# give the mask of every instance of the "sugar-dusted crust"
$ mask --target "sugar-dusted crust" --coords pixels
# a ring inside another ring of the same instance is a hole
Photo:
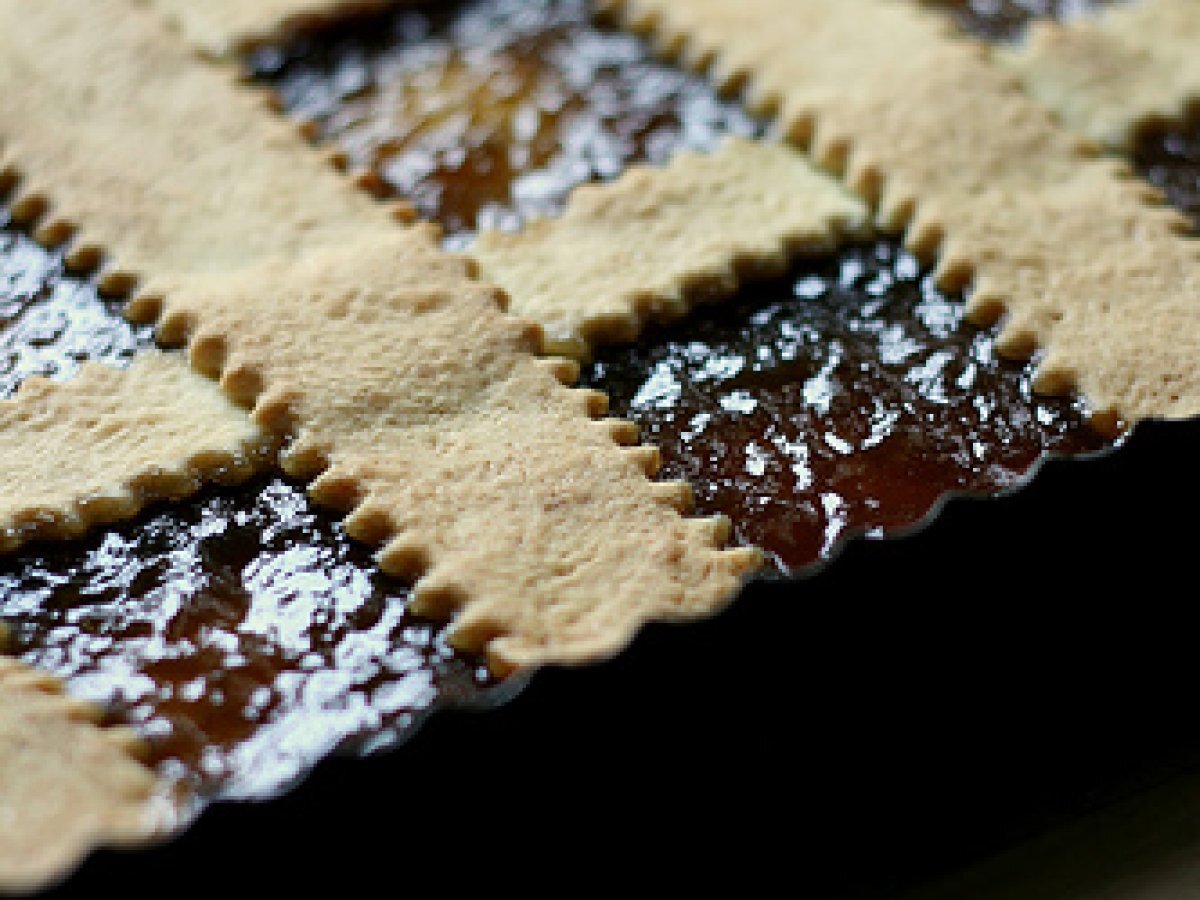
[[[136,0],[154,8],[167,17],[186,39],[207,54],[218,57],[262,43],[287,37],[295,31],[317,26],[340,16],[382,8],[399,0]]]
[[[65,696],[57,679],[34,671],[12,659],[0,657],[0,891],[27,891],[46,886],[98,845],[148,841],[169,824],[172,814],[153,772],[136,759],[142,748],[136,738],[127,730],[98,727],[99,710]]]
[[[128,370],[120,371],[95,363],[86,364],[72,381],[59,385],[37,377],[25,383],[12,400],[0,401],[0,551],[10,551],[28,539],[75,537],[92,525],[131,517],[149,500],[181,497],[208,480],[232,481],[246,477],[270,459],[268,438],[208,379],[190,369],[181,356],[150,352],[140,355]]]
[[[939,280],[948,287],[972,284],[969,310],[978,322],[1007,311],[1000,347],[1014,356],[1044,350],[1036,386],[1051,393],[1078,387],[1104,418],[1186,417],[1200,413],[1200,249],[1179,235],[1188,226],[1180,214],[1150,205],[1153,194],[1117,162],[1086,160],[1078,139],[1027,96],[1014,75],[988,61],[985,48],[953,36],[948,21],[901,0],[613,0],[608,4],[636,29],[653,34],[663,47],[727,85],[743,85],[753,109],[777,113],[788,136],[810,147],[820,163],[843,173],[852,189],[879,202],[881,224],[888,229],[906,229],[908,245],[928,258],[940,253]]]
[[[1016,71],[1032,95],[1055,112],[1064,123],[1102,145],[1119,150],[1128,150],[1140,124],[1155,118],[1172,118],[1182,115],[1190,102],[1200,99],[1200,4],[1192,0],[1144,0],[1108,10],[1098,18],[1062,23],[1044,21],[1032,25],[1025,43],[997,56]]]
[[[647,320],[679,318],[697,301],[731,295],[742,276],[781,271],[796,253],[831,249],[844,234],[863,230],[868,209],[834,180],[812,168],[803,155],[784,145],[734,138],[710,155],[680,154],[663,168],[635,167],[611,183],[580,187],[573,193],[562,218],[535,222],[517,234],[483,233],[472,250],[485,275],[509,292],[513,312],[538,320],[546,330],[549,351],[582,357],[595,342],[634,340]]]
[[[0,0],[0,57],[35,36],[50,67],[13,52],[20,65],[36,68],[38,102],[0,88],[0,135],[21,173],[44,172],[58,214],[116,253],[117,264],[146,276],[128,312],[138,318],[156,317],[166,343],[186,343],[195,369],[214,376],[264,429],[289,441],[281,459],[290,473],[317,480],[312,492],[320,501],[354,510],[348,528],[364,541],[387,543],[380,558],[387,571],[419,576],[414,601],[425,611],[460,614],[453,633],[460,645],[488,650],[498,669],[554,661],[586,660],[617,651],[646,619],[708,614],[729,600],[759,556],[751,550],[719,551],[724,535],[720,522],[686,520],[687,489],[648,480],[657,456],[650,448],[617,446],[637,440],[628,423],[599,422],[604,398],[562,386],[575,375],[570,364],[536,359],[541,328],[502,314],[498,290],[471,279],[471,262],[442,253],[428,228],[400,228],[356,194],[352,185],[315,165],[295,139],[204,65],[149,15],[136,14],[120,0],[49,0],[29,8],[23,0]],[[45,111],[47,93],[72,115]],[[124,134],[110,122],[116,108],[137,110],[120,113]],[[10,142],[17,133],[37,135],[36,141]],[[8,35],[19,20],[21,40]]]

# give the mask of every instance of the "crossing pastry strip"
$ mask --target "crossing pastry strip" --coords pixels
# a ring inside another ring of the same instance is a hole
[[[344,15],[386,7],[397,0],[203,0],[137,0],[151,6],[167,17],[186,39],[206,54],[218,57],[255,45],[286,37],[295,30],[321,24]]]
[[[949,22],[900,0],[703,0],[612,0],[607,4],[635,28],[653,34],[662,46],[730,87],[742,85],[753,109],[776,112],[791,139],[809,145],[820,163],[843,173],[853,190],[878,200],[882,227],[907,230],[908,245],[926,257],[941,253],[937,277],[948,288],[971,283],[969,312],[981,322],[1007,310],[1001,341],[1003,352],[1022,356],[1042,347],[1036,387],[1058,393],[1076,386],[1104,418],[1187,417],[1200,412],[1200,248],[1179,235],[1188,226],[1181,215],[1149,203],[1153,194],[1116,161],[1086,159],[1077,139],[1024,93],[1012,74],[989,62],[984,48],[951,35]]]
[[[28,891],[45,886],[99,845],[146,842],[171,824],[172,812],[152,771],[137,761],[140,744],[128,730],[98,727],[99,711],[66,696],[56,678],[32,670],[13,659],[0,657],[0,821],[3,825],[3,838],[0,842],[0,891]]]
[[[497,289],[471,279],[468,261],[441,252],[428,229],[398,227],[296,148],[299,143],[210,68],[182,62],[191,55],[149,15],[137,15],[124,0],[53,0],[30,9],[22,0],[0,0],[0,56],[15,56],[26,98],[0,89],[0,131],[20,170],[54,178],[52,196],[61,215],[115,254],[118,264],[147,276],[129,311],[138,318],[160,313],[160,335],[168,342],[187,342],[195,368],[221,377],[221,384],[270,433],[286,436],[285,469],[312,479],[317,499],[354,510],[347,527],[363,541],[386,543],[380,560],[387,571],[419,574],[414,601],[425,612],[460,612],[452,634],[462,646],[488,650],[497,668],[586,659],[615,652],[646,619],[704,614],[727,602],[759,556],[750,550],[718,550],[725,537],[720,522],[685,519],[686,489],[647,480],[657,457],[651,448],[616,446],[637,440],[628,423],[601,422],[603,397],[565,388],[572,366],[536,358],[540,328],[502,314]],[[109,119],[123,104],[122,124],[137,136],[120,135]],[[143,197],[135,224],[122,206]],[[72,116],[38,112],[52,105],[72,110]],[[70,173],[69,190],[56,191],[62,172]],[[9,135],[28,132],[36,139],[15,144]],[[40,44],[36,60],[17,48]],[[113,203],[95,199],[115,190]]]
[[[581,187],[572,194],[562,218],[535,222],[516,235],[485,231],[472,250],[484,273],[512,296],[512,311],[533,318],[545,327],[550,351],[581,357],[597,342],[634,339],[647,320],[678,318],[696,301],[730,295],[744,275],[780,271],[796,252],[829,249],[847,232],[862,231],[867,219],[867,208],[834,180],[815,170],[801,154],[783,145],[732,139],[711,155],[681,154],[663,168],[637,167],[611,183]]]
[[[212,381],[192,371],[180,356],[150,352],[140,355],[126,371],[117,370],[95,363],[85,365],[71,382],[59,385],[40,378],[28,380],[12,400],[0,401],[0,551],[10,551],[28,539],[76,537],[92,525],[132,517],[147,501],[184,496],[208,480],[230,481],[245,478],[270,459],[269,441],[243,410],[234,406]]]
[[[1181,117],[1189,103],[1200,98],[1200,5],[1193,0],[1144,0],[1108,10],[1098,18],[1061,23],[1044,21],[1032,25],[1023,45],[996,54],[1020,76],[1030,93],[1055,112],[1065,124],[1102,145],[1118,150],[1129,150],[1139,124],[1154,118]]]

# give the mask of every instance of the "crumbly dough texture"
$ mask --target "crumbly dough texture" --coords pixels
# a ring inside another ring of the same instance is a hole
[[[24,383],[12,400],[0,401],[0,551],[10,551],[29,539],[76,537],[93,525],[132,517],[147,501],[184,496],[209,480],[235,481],[247,477],[270,458],[270,442],[243,410],[233,405],[212,381],[190,369],[180,354],[142,353],[126,371],[90,362],[66,385],[35,377]]]
[[[999,347],[1009,355],[1024,356],[1041,348],[1036,387],[1055,394],[1077,387],[1104,419],[1178,418],[1200,414],[1200,246],[1180,235],[1190,226],[1178,212],[1152,205],[1157,196],[1116,161],[1087,159],[1080,140],[1027,95],[1013,74],[989,62],[986,48],[955,36],[947,19],[902,0],[608,0],[607,5],[633,28],[653,35],[662,47],[726,85],[744,85],[752,109],[776,113],[790,139],[809,146],[820,164],[843,173],[852,190],[878,200],[880,224],[887,230],[906,229],[906,243],[926,258],[940,257],[937,277],[946,288],[970,285],[969,312],[980,323],[1006,312]]]
[[[185,38],[206,54],[219,58],[256,45],[290,36],[293,32],[318,26],[337,17],[382,8],[398,0],[137,0],[149,5],[167,17]]]
[[[1196,0],[1144,0],[1107,10],[1098,17],[1064,23],[1042,21],[1031,26],[1025,43],[1011,50],[997,52],[997,56],[1018,73],[1029,92],[1058,115],[1064,123],[1103,146],[1122,151],[1129,150],[1139,125],[1155,118],[1169,119],[1181,116],[1200,96],[1200,8]]]
[[[486,276],[506,290],[512,299],[512,311],[539,321],[546,330],[549,351],[582,358],[595,343],[633,340],[647,321],[681,318],[696,301],[718,299],[734,292],[741,277],[781,272],[798,253],[829,250],[848,234],[862,231],[868,219],[867,207],[836,181],[814,169],[803,155],[785,145],[733,138],[711,154],[680,153],[665,167],[635,167],[612,182],[577,188],[560,218],[535,222],[516,234],[484,232],[471,250]]]
[[[121,0],[49,0],[31,7],[23,0],[0,0],[0,83],[19,76],[20,91],[0,91],[0,138],[22,176],[46,185],[55,213],[115,254],[115,265],[145,277],[127,312],[138,319],[158,317],[159,335],[167,344],[187,344],[193,367],[214,377],[266,432],[288,440],[281,462],[293,475],[312,480],[316,499],[351,510],[350,533],[381,544],[384,569],[417,577],[413,599],[420,610],[458,614],[451,635],[461,646],[487,651],[498,670],[553,661],[580,661],[614,653],[648,619],[707,614],[726,603],[760,558],[752,550],[718,550],[726,534],[718,522],[683,518],[688,496],[681,487],[648,480],[657,455],[649,448],[617,446],[637,440],[628,423],[599,422],[604,398],[563,386],[574,374],[562,360],[539,360],[540,327],[502,314],[498,290],[471,278],[471,261],[443,253],[429,228],[402,228],[350,184],[317,164],[317,156],[217,70],[199,63],[156,17]]]
[[[98,845],[145,842],[163,831],[171,815],[155,774],[135,758],[142,748],[132,733],[124,729],[98,727],[99,710],[65,696],[60,682],[13,659],[0,657],[0,836],[0,892],[29,891],[46,886]]]

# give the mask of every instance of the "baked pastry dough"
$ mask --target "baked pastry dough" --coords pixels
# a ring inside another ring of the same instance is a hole
[[[687,157],[579,192],[562,217],[515,236],[485,235],[468,257],[444,252],[431,229],[409,225],[410,207],[375,205],[336,173],[338,154],[316,154],[254,94],[192,48],[217,56],[359,4],[299,2],[197,4],[162,0],[0,0],[0,174],[18,183],[12,209],[47,241],[77,232],[69,255],[78,263],[107,254],[106,290],[131,293],[130,316],[156,322],[163,342],[187,347],[187,356],[148,355],[124,373],[88,366],[68,385],[29,384],[0,408],[3,550],[31,536],[74,536],[90,524],[135,514],[143,500],[190,492],[200,481],[276,462],[310,484],[314,499],[347,512],[349,533],[378,546],[385,571],[416,578],[415,609],[454,619],[457,645],[486,651],[497,671],[610,656],[646,621],[708,615],[727,602],[760,560],[753,549],[725,550],[726,522],[688,517],[688,486],[651,482],[658,458],[627,423],[607,420],[603,396],[569,389],[576,367],[543,351],[585,356],[594,339],[631,339],[647,318],[681,316],[694,301],[729,292],[739,275],[778,268],[790,253],[827,247],[875,222],[937,265],[942,285],[970,288],[970,311],[981,322],[1006,314],[1001,346],[1015,356],[1042,350],[1037,386],[1051,393],[1079,388],[1109,423],[1200,413],[1200,257],[1182,219],[1033,99],[1096,140],[1122,148],[1137,121],[1175,110],[1195,92],[1195,66],[1182,50],[1200,29],[1187,0],[1149,0],[1133,15],[1168,24],[1177,65],[1165,90],[1146,46],[1103,23],[1052,32],[1093,50],[1049,63],[1039,31],[1026,48],[1002,56],[1030,86],[913,2],[870,0],[609,0],[608,9],[726,87],[745,86],[750,106],[780,123],[779,143],[730,143],[709,157]],[[39,855],[0,856],[0,885],[25,885],[63,871],[92,843],[153,835],[155,779],[133,759],[124,733],[99,728],[43,678],[7,661],[0,664],[0,775],[19,773],[18,822],[39,803]],[[70,769],[45,769],[28,733],[62,736],[47,752],[87,751]],[[1111,76],[1124,58],[1141,67],[1130,88]],[[580,285],[578,255],[596,261]]]

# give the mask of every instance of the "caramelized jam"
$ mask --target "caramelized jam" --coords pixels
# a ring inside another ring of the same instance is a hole
[[[735,104],[721,101],[705,82],[655,60],[645,42],[625,33],[597,28],[590,20],[586,0],[484,0],[462,5],[439,5],[366,18],[284,50],[263,50],[250,59],[252,73],[277,89],[289,114],[316,127],[316,139],[337,144],[380,196],[401,196],[413,201],[422,217],[442,223],[450,234],[482,228],[513,229],[530,217],[557,214],[572,188],[585,181],[613,178],[633,162],[661,162],[680,149],[709,150],[723,133],[755,134],[759,126]]]
[[[845,536],[856,534],[879,536],[914,526],[948,493],[994,493],[1019,484],[1045,455],[1092,453],[1107,445],[1088,425],[1081,403],[1033,397],[1030,366],[1006,362],[996,355],[994,335],[964,322],[962,298],[941,295],[915,258],[888,242],[846,249],[826,261],[802,261],[787,278],[748,287],[735,301],[707,311],[683,326],[649,333],[636,346],[605,351],[587,372],[587,381],[610,392],[614,413],[641,423],[646,439],[663,449],[664,475],[693,483],[701,511],[730,516],[738,541],[763,547],[779,571],[791,572],[827,558]]]

